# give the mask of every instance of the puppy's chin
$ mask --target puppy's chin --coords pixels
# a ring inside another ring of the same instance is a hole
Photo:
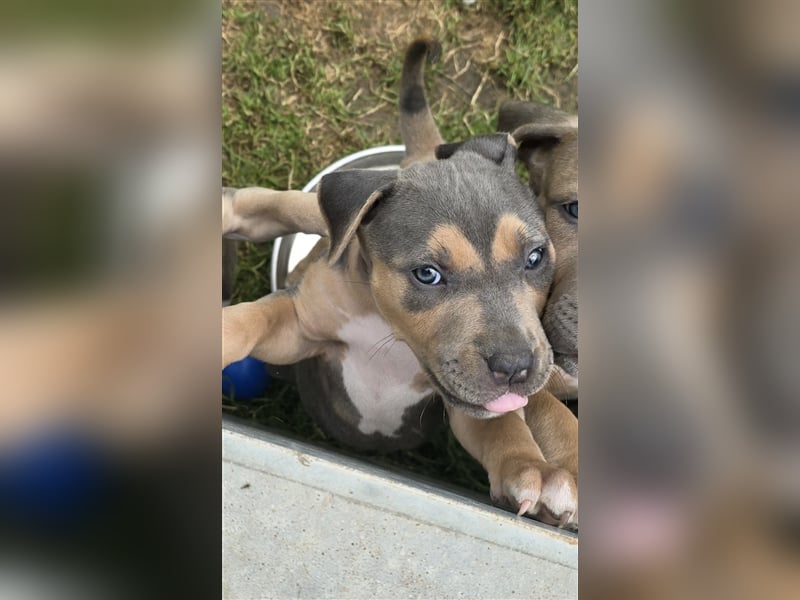
[[[526,406],[528,397],[542,389],[549,379],[555,368],[552,361],[552,354],[548,354],[534,371],[533,377],[524,383],[513,383],[502,388],[496,385],[488,385],[484,382],[474,382],[471,386],[462,373],[449,376],[431,369],[425,369],[429,381],[447,405],[477,419],[492,419]]]
[[[431,380],[446,404],[472,417],[480,419],[492,419],[524,407],[527,403],[527,397],[537,392],[543,388],[553,370],[552,364],[549,369],[540,371],[534,379],[523,386],[513,384],[509,390],[497,390],[494,396],[479,398],[487,393],[480,394],[474,393],[464,395],[470,397],[470,401],[450,393],[441,381],[430,375]]]
[[[445,403],[471,417],[479,419],[490,419],[500,417],[503,413],[493,412],[485,409],[482,405],[467,403],[447,394],[441,394]]]

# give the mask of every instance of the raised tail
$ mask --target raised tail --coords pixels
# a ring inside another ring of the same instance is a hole
[[[439,59],[441,52],[441,45],[435,39],[428,37],[421,37],[412,42],[406,51],[403,68],[399,101],[401,131],[406,150],[406,154],[402,163],[404,167],[416,162],[435,160],[435,147],[443,142],[427,102],[424,85],[424,67],[425,59],[432,63]]]

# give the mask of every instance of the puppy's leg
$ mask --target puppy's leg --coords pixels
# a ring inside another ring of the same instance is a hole
[[[318,205],[316,194],[297,191],[277,191],[264,188],[252,187],[243,189],[224,188],[222,195],[222,232],[224,237],[247,240],[254,242],[266,242],[281,236],[299,232],[327,236],[327,229]]]
[[[525,419],[535,439],[542,451],[548,463],[562,468],[570,472],[577,482],[578,472],[578,420],[565,404],[546,390],[541,391],[529,397],[528,405],[524,409]]]
[[[485,420],[472,418],[455,409],[447,408],[451,427],[459,441],[468,452],[482,464],[489,476],[491,497],[496,501],[507,503],[518,510],[518,514],[529,513],[547,523],[559,525],[571,525],[577,510],[577,492],[573,478],[567,471],[548,464],[520,413],[516,412]]]
[[[284,365],[294,363],[321,353],[323,349],[323,342],[310,339],[305,335],[299,322],[293,296],[285,291],[279,291],[254,302],[245,302],[222,308],[223,350],[222,367],[251,355],[269,364]]]
[[[578,472],[578,420],[565,404],[548,391],[543,390],[529,397],[528,405],[524,409],[526,423],[548,463],[569,473],[575,490],[576,510],[564,524],[570,527],[578,527],[577,496]],[[549,498],[545,504],[553,503]]]

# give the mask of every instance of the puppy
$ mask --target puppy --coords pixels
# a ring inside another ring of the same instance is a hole
[[[414,41],[406,54],[400,98],[401,126],[406,144],[406,168],[399,175],[369,172],[327,175],[319,189],[319,205],[332,241],[329,247],[324,239],[291,276],[293,285],[281,301],[287,318],[310,316],[319,322],[293,326],[293,338],[308,329],[316,332],[314,344],[292,342],[311,358],[297,365],[301,396],[307,408],[327,432],[355,447],[390,449],[417,445],[428,434],[434,393],[444,399],[456,434],[474,456],[474,440],[491,447],[493,436],[476,432],[497,430],[510,441],[491,454],[500,459],[497,467],[488,456],[476,456],[488,469],[494,498],[507,500],[522,512],[544,515],[551,522],[570,523],[576,510],[574,477],[568,472],[547,463],[524,420],[514,412],[526,404],[525,394],[531,395],[531,420],[540,412],[546,417],[553,411],[548,395],[536,394],[551,376],[551,352],[538,319],[551,283],[545,276],[520,288],[506,271],[523,273],[540,264],[540,245],[528,251],[521,272],[519,261],[534,239],[544,235],[541,211],[529,190],[523,194],[513,169],[514,149],[505,138],[480,138],[455,146],[438,147],[442,141],[429,110],[421,80],[425,57],[438,54],[438,45],[430,38]],[[227,192],[223,199],[223,228],[229,234],[240,235],[268,222],[272,231],[295,232],[299,214],[307,214],[313,195],[296,196],[292,205],[277,191],[252,189]],[[270,326],[278,320],[262,316],[271,311],[251,306],[224,314],[227,361],[250,352],[274,364],[288,358],[267,348],[269,335],[247,339],[240,333],[252,319]],[[331,321],[331,314],[348,316],[320,336],[319,329]],[[494,173],[483,168],[487,159],[504,169]],[[379,344],[394,340],[388,352],[375,351]],[[326,305],[326,310],[297,309],[308,304]],[[413,354],[418,364],[398,369]],[[245,199],[249,210],[239,210],[236,201]],[[338,206],[359,198],[346,212]],[[505,449],[516,451],[516,461],[509,459]],[[234,353],[228,340],[238,336]],[[317,279],[327,282],[324,286],[308,282]],[[501,419],[484,420],[507,412]]]

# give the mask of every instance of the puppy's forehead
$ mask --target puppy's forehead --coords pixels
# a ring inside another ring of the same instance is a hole
[[[521,250],[528,235],[528,228],[518,215],[511,213],[504,213],[498,220],[495,230],[491,248],[491,254],[492,260],[496,263],[501,263],[518,258]]]
[[[409,253],[439,254],[457,263],[453,268],[479,268],[484,258],[491,257],[496,235],[501,228],[504,232],[504,249],[508,251],[512,237],[546,237],[543,220],[529,190],[514,174],[485,159],[467,157],[466,161],[447,160],[414,165],[401,172],[385,205],[374,220],[379,252],[382,246],[384,257],[392,263],[397,256],[422,259],[422,255],[410,257]]]
[[[468,270],[484,270],[485,264],[473,242],[465,235],[457,225],[449,223],[443,223],[434,228],[429,237],[426,245],[432,259],[438,264],[453,270],[463,271]]]

